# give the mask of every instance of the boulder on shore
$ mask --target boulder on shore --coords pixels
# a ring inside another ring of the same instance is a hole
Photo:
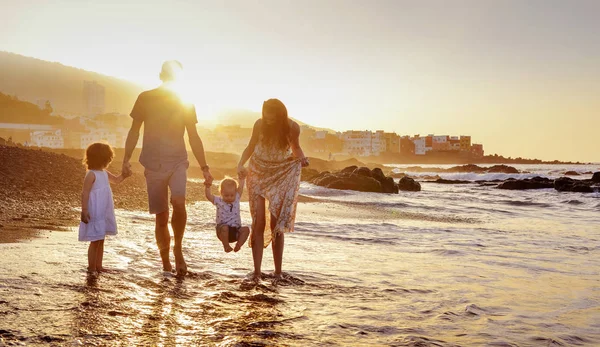
[[[349,166],[338,172],[323,172],[315,176],[309,181],[313,184],[328,188],[336,189],[351,190],[366,192],[393,193],[398,193],[398,186],[392,177],[386,177],[380,168],[376,168],[372,170],[366,167]]]
[[[401,179],[400,180],[398,184],[398,189],[402,191],[420,191],[421,187],[420,183],[409,177],[406,176]]]
[[[600,183],[600,172],[595,172],[592,177],[592,182],[596,183]]]
[[[563,174],[566,176],[580,176],[580,174],[578,172],[574,171],[568,171]]]

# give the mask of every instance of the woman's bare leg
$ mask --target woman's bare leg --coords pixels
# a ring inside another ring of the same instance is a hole
[[[264,233],[266,224],[265,217],[265,199],[262,197],[257,197],[256,216],[256,220],[253,221],[252,236],[252,250],[254,266],[254,275],[255,279],[259,279],[261,276],[261,267],[263,255],[264,247]]]
[[[274,263],[275,271],[275,276],[281,276],[282,270],[282,264],[284,245],[284,233],[279,233],[274,235],[274,239],[272,241],[272,247]],[[271,215],[271,230],[274,230],[277,223],[277,220],[275,216]]]

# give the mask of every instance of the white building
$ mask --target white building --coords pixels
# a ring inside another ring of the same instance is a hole
[[[86,134],[81,134],[81,148],[87,148],[91,144],[97,142],[102,142],[107,143],[114,147],[119,147],[117,141],[117,136],[114,132],[104,129],[96,129]]]
[[[316,131],[315,134],[315,139],[325,139],[328,132],[323,130],[321,131]]]
[[[31,141],[29,144],[30,146],[52,148],[64,148],[64,139],[62,135],[61,130],[52,130],[50,131],[35,131],[31,133]]]
[[[372,131],[347,131],[342,133],[340,137],[343,143],[343,147],[342,152],[347,154],[361,156],[371,156]]]
[[[86,116],[92,116],[105,113],[105,90],[104,86],[100,85],[95,81],[84,81],[83,92],[83,100]]]
[[[426,143],[426,139],[422,137],[421,137],[413,140],[413,141],[415,145],[415,155],[425,155],[427,151]]]
[[[358,156],[377,156],[386,151],[386,141],[384,131],[379,130],[375,132],[369,131],[348,131],[338,134],[343,143],[342,153]]]
[[[384,131],[380,130],[379,130],[372,134],[371,151],[371,155],[377,156],[386,151],[386,141],[384,133]]]

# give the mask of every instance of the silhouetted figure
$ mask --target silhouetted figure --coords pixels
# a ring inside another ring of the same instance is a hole
[[[289,119],[285,105],[277,99],[271,99],[264,102],[262,112],[262,118],[256,121],[250,141],[243,153],[238,166],[238,172],[242,177],[247,175],[250,208],[253,221],[250,245],[252,248],[254,264],[254,275],[256,279],[260,278],[263,249],[273,240],[273,253],[276,277],[282,275],[282,261],[284,245],[284,234],[293,231],[296,211],[296,207],[302,167],[309,164],[299,144],[300,127],[297,123]],[[265,232],[266,220],[265,200],[269,200],[270,226],[271,232]],[[247,170],[244,165],[250,158],[250,162]]]
[[[149,212],[156,215],[155,226],[156,241],[159,249],[164,271],[173,271],[170,259],[170,236],[168,228],[169,216],[169,188],[171,192],[170,204],[174,207],[171,222],[175,240],[173,249],[177,275],[185,275],[187,268],[182,251],[182,244],[187,218],[185,203],[187,174],[189,163],[183,135],[187,129],[190,146],[203,172],[205,180],[210,183],[213,179],[205,159],[204,147],[196,129],[197,118],[194,105],[184,103],[177,93],[177,83],[183,71],[181,63],[177,61],[168,61],[163,64],[160,78],[163,82],[160,87],[140,94],[130,114],[133,119],[132,125],[127,137],[125,154],[123,164],[123,172],[131,172],[130,158],[139,138],[140,127],[144,124],[143,144],[139,161],[144,167],[148,194]]]

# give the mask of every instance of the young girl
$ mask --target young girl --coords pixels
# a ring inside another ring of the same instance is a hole
[[[120,183],[126,178],[123,174],[116,176],[105,170],[112,160],[114,156],[113,150],[109,145],[101,143],[93,143],[86,150],[85,156],[83,161],[87,168],[87,172],[83,183],[81,221],[79,229],[79,241],[89,241],[90,243],[88,250],[88,272],[93,275],[96,275],[103,270],[102,264],[104,245],[104,239],[106,235],[117,235],[117,230],[112,192],[109,183]]]
[[[211,183],[205,183],[205,194],[208,200],[214,204],[217,208],[216,221],[216,231],[218,239],[222,242],[225,252],[229,253],[230,251],[238,252],[249,237],[250,231],[249,227],[242,227],[241,223],[240,208],[240,199],[243,192],[245,176],[240,176],[240,183],[231,178],[226,178],[221,181],[219,192],[221,196],[215,197],[210,191]],[[237,242],[234,248],[229,245],[233,242]]]

